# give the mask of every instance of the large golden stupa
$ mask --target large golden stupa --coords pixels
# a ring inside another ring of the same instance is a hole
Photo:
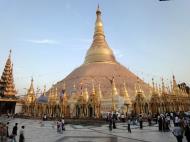
[[[167,89],[162,78],[162,85],[158,87],[154,82],[153,78],[151,87],[140,79],[133,73],[119,63],[116,60],[112,50],[109,47],[105,39],[101,17],[101,12],[98,7],[97,12],[96,10],[97,18],[95,24],[95,30],[92,44],[87,52],[84,63],[73,71],[64,79],[56,84],[46,93],[45,88],[41,97],[37,98],[33,89],[33,80],[31,81],[31,85],[25,98],[22,113],[28,116],[41,117],[45,114],[49,117],[54,118],[58,117],[77,118],[102,118],[105,113],[116,111],[121,113],[138,114],[158,113],[173,112],[186,111],[190,110],[190,95],[185,91],[184,87],[180,88],[177,84],[174,75],[171,87]]]
[[[131,98],[133,98],[135,93],[135,85],[138,81],[141,85],[142,89],[145,93],[149,90],[149,86],[140,79],[133,73],[119,63],[116,59],[111,48],[109,48],[109,46],[106,41],[104,32],[103,28],[103,24],[101,18],[101,12],[99,8],[99,6],[96,12],[97,18],[95,24],[95,30],[92,43],[86,54],[85,60],[83,64],[70,73],[66,78],[54,85],[57,87],[59,93],[62,90],[66,84],[66,90],[68,94],[71,94],[74,85],[79,92],[78,91],[79,94],[83,87],[87,87],[89,91],[92,90],[92,81],[97,88],[99,84],[100,84],[102,91],[102,95],[106,97],[107,95],[111,95],[111,91],[112,87],[111,82],[112,78],[114,78],[115,82],[118,92],[122,91],[124,81],[126,83],[127,89],[129,94]]]

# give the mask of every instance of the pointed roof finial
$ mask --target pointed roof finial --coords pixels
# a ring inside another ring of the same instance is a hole
[[[98,93],[100,100],[102,97],[102,95],[101,86],[99,82],[98,87]]]
[[[34,81],[32,76],[31,81],[30,88],[28,90],[28,95],[35,95],[34,87],[33,82]]]
[[[112,50],[109,47],[106,41],[104,32],[102,19],[101,16],[101,12],[99,6],[99,4],[96,11],[96,17],[95,28],[93,37],[93,41],[90,48],[89,49],[86,54],[85,60],[84,63],[86,64],[96,62],[116,62],[115,57]]]
[[[94,84],[94,80],[92,80],[92,94],[95,95],[95,89]]]
[[[86,86],[83,94],[85,96],[83,96],[86,102],[87,100],[88,102],[89,97],[88,94],[88,90]]]
[[[162,93],[166,92],[165,91],[165,86],[163,77],[161,78],[162,84]]]
[[[32,76],[31,78],[31,82],[33,82],[34,81]]]
[[[96,12],[97,14],[101,14],[100,8],[98,3],[97,11]]]
[[[115,83],[114,77],[113,76],[112,83],[112,92],[114,96],[118,95],[117,89]]]
[[[46,85],[44,85],[44,90],[43,94],[45,97],[46,93]]]
[[[9,58],[11,58],[11,56],[12,50],[10,48],[9,53]]]
[[[173,75],[173,88],[177,88],[177,83],[175,77],[175,75]]]

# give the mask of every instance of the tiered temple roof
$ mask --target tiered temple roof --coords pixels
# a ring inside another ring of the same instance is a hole
[[[11,61],[11,51],[10,49],[10,53],[5,65],[5,67],[1,77],[0,84],[0,95],[1,97],[10,98],[15,98],[16,93],[15,84],[14,86],[13,70],[13,65]]]

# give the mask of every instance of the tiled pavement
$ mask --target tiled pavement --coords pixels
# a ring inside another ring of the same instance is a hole
[[[19,129],[21,125],[25,125],[25,132],[26,142],[176,142],[176,140],[174,136],[173,136],[171,132],[159,132],[157,126],[150,126],[152,127],[147,126],[142,129],[144,130],[139,130],[138,126],[133,126],[132,124],[132,133],[128,133],[127,130],[126,123],[119,123],[117,124],[117,128],[110,132],[108,129],[108,125],[97,126],[91,126],[73,125],[69,124],[64,127],[66,127],[66,131],[65,131],[61,134],[57,133],[56,126],[56,122],[50,121],[44,121],[42,125],[42,121],[38,120],[18,119],[11,119],[10,121],[9,119],[10,124],[9,129],[11,131],[13,126],[16,121],[19,125]],[[186,142],[185,137],[183,142]],[[3,121],[8,121],[8,120],[3,119],[5,120]]]

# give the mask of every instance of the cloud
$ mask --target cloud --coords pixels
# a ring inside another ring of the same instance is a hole
[[[29,42],[37,44],[57,44],[61,43],[55,40],[46,39],[42,39],[40,40],[27,40],[27,42]]]

